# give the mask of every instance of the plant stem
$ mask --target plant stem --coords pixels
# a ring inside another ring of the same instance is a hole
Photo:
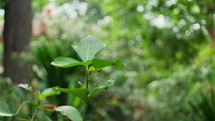
[[[15,114],[15,116],[18,115],[18,114],[25,103],[31,102],[29,101],[25,101],[21,103],[21,104],[17,110]]]
[[[89,80],[89,74],[88,65],[86,68],[86,73],[85,74],[86,78],[85,76],[86,80],[86,88],[85,101],[86,101],[84,114],[83,115],[83,119],[85,119],[86,111],[87,113],[88,103],[88,94]]]
[[[35,109],[33,113],[32,117],[30,121],[34,121],[34,120],[39,109],[40,103],[41,103],[38,99],[36,103],[34,103],[35,107]]]
[[[17,116],[24,104],[31,102],[29,100],[27,101],[22,102],[14,115],[11,121],[15,121],[17,118]]]
[[[86,89],[87,89],[86,94],[88,93],[88,84],[89,84],[89,70],[88,70],[88,67],[86,67]],[[86,96],[86,97],[88,97]],[[87,99],[87,98],[86,99]]]
[[[94,75],[96,71],[93,71],[93,72],[90,76],[88,80],[91,80]]]
[[[32,116],[31,121],[34,121],[34,119],[37,113],[38,109],[37,106]]]

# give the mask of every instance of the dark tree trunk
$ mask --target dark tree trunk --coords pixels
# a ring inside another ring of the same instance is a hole
[[[31,0],[8,0],[8,1],[5,5],[5,20],[3,36],[4,36],[4,63],[4,76],[9,77],[16,83],[23,82],[23,80],[27,80],[31,79],[30,71],[30,67],[24,64],[22,63],[24,62],[19,62],[12,58],[12,54],[15,52],[20,53],[26,50],[28,45],[30,41],[32,30],[32,15]]]
[[[210,38],[212,42],[212,45],[215,46],[215,28],[211,27],[207,27],[207,30]]]

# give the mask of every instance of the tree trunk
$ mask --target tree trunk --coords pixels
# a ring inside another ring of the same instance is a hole
[[[207,27],[207,30],[210,38],[213,46],[215,46],[215,28],[211,27]]]
[[[31,79],[31,74],[30,68],[29,66],[19,62],[12,58],[12,54],[15,52],[20,53],[26,50],[27,47],[30,41],[32,30],[32,15],[31,0],[8,0],[8,1],[5,5],[5,20],[3,36],[4,36],[4,64],[3,62],[4,70],[4,76],[9,77],[16,83],[24,82],[22,81]]]

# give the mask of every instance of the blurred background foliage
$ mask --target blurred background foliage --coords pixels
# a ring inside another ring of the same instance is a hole
[[[77,76],[83,73],[83,70],[74,68],[70,69],[62,69],[51,66],[50,63],[53,59],[59,56],[67,56],[79,59],[70,45],[77,42],[81,38],[91,34],[98,37],[106,43],[106,49],[99,55],[106,59],[113,59],[120,58],[126,63],[127,67],[123,69],[117,69],[107,68],[96,75],[95,79],[100,81],[111,79],[116,80],[115,86],[105,91],[108,93],[99,94],[91,101],[87,115],[89,121],[191,121],[211,121],[215,119],[215,98],[214,94],[215,76],[215,53],[214,49],[215,35],[215,4],[214,0],[201,1],[199,0],[105,0],[91,0],[87,1],[83,0],[33,0],[34,22],[37,26],[33,29],[40,31],[33,35],[31,43],[29,47],[29,52],[24,54],[24,61],[32,63],[32,70],[35,80],[38,81],[40,89],[58,85],[61,87],[74,87],[79,86],[76,81],[82,81],[83,77]],[[79,108],[80,101],[76,98],[70,95],[63,95],[64,98],[55,97],[49,100],[57,104],[68,103]],[[5,86],[0,81],[1,87]],[[3,97],[1,99],[8,99]]]

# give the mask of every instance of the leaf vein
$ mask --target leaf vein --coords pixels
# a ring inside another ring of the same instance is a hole
[[[87,47],[88,45],[87,50],[87,56],[86,60],[88,60],[89,50],[89,40],[86,42],[88,42]]]

